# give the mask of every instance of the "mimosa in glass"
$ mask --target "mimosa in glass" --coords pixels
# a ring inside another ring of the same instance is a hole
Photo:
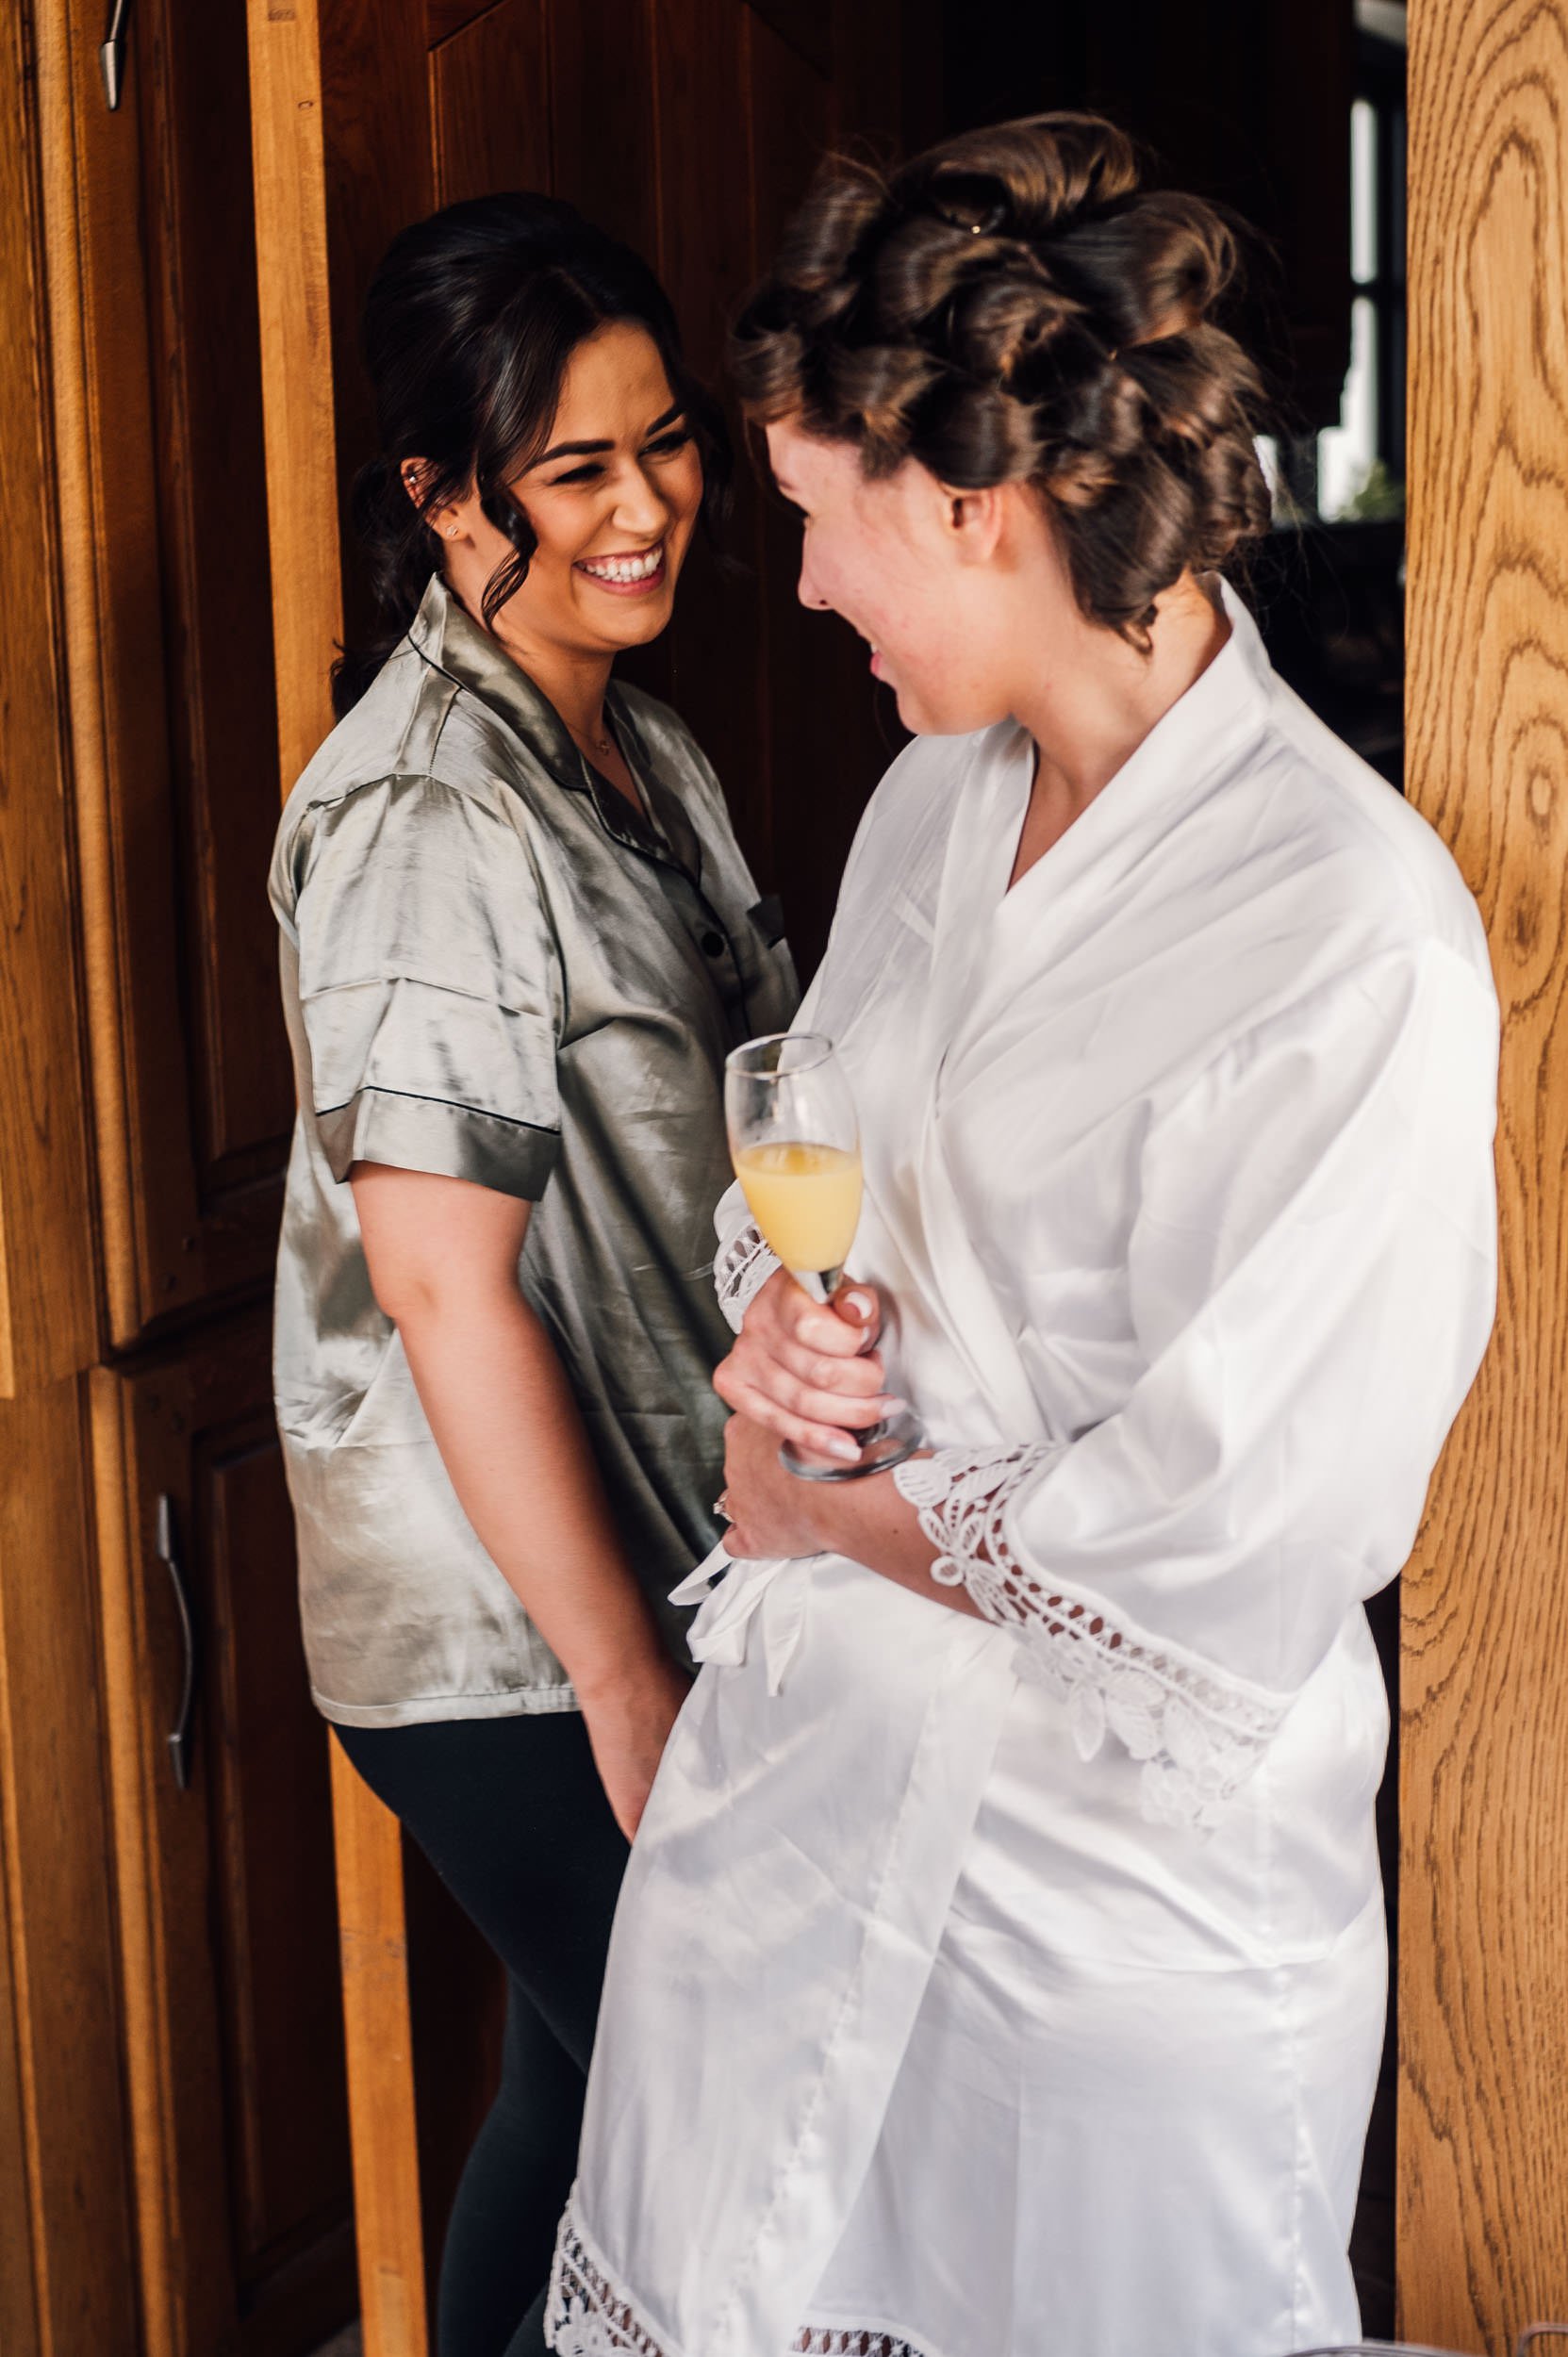
[[[785,1267],[799,1278],[817,1277],[828,1300],[839,1287],[860,1216],[864,1184],[857,1119],[851,1092],[831,1041],[814,1033],[769,1035],[746,1043],[726,1059],[726,1113],[734,1165],[759,1232]],[[780,1451],[782,1463],[803,1478],[842,1481],[890,1469],[922,1446],[924,1435],[916,1418],[906,1411],[861,1432],[862,1457],[854,1463],[808,1456],[787,1441]]]

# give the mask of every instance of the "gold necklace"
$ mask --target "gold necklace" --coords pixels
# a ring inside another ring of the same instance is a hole
[[[618,749],[612,736],[595,737],[585,732],[579,731],[568,723],[569,731],[579,745],[602,755],[613,755]]]

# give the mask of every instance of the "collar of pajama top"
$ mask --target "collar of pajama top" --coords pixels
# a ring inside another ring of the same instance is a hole
[[[639,810],[588,762],[549,699],[487,633],[478,626],[439,578],[434,577],[408,635],[428,665],[474,693],[507,722],[565,790],[588,801],[603,832],[629,849],[678,867],[700,892],[702,875],[702,846],[680,797],[663,779],[639,729],[633,699],[613,679],[606,694],[605,714],[643,799]]]

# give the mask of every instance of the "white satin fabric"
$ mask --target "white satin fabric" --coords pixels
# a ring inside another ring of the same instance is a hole
[[[781,2357],[791,2348],[889,2357],[1265,2357],[1357,2334],[1345,2249],[1381,2034],[1385,1957],[1372,1806],[1387,1739],[1386,1703],[1362,1606],[1409,1552],[1434,1457],[1477,1366],[1492,1316],[1495,1005],[1477,912],[1437,838],[1276,681],[1246,615],[1227,593],[1231,642],[1057,847],[1007,890],[1030,781],[1028,743],[1013,729],[910,747],[881,787],[856,844],[827,960],[800,1021],[838,1040],[861,1106],[868,1195],[851,1267],[885,1292],[896,1376],[939,1445],[928,1526],[995,1624],[953,1613],[838,1557],[703,1568],[692,1648],[705,1665],[661,1767],[618,1915],[577,2185],[561,2237],[550,2331],[567,2357]],[[734,1244],[745,1211],[727,1199],[720,1242]]]

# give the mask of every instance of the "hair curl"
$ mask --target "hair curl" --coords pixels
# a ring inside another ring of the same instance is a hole
[[[377,613],[370,643],[343,653],[332,671],[334,706],[338,717],[352,707],[413,619],[441,552],[426,514],[474,488],[486,518],[507,538],[512,549],[485,587],[482,615],[487,627],[526,578],[537,540],[509,481],[546,447],[569,360],[580,344],[612,321],[635,323],[652,338],[702,458],[704,524],[716,537],[725,512],[731,461],[723,412],[685,365],[673,310],[648,264],[562,201],[528,192],[506,192],[454,204],[401,231],[381,259],[368,292],[362,322],[363,352],[374,396],[380,452],[355,476],[349,505]],[[401,479],[407,459],[425,462],[417,506]]]
[[[1269,497],[1253,441],[1263,391],[1254,364],[1212,316],[1236,274],[1236,240],[1221,215],[1197,197],[1144,189],[1132,141],[1098,116],[1055,112],[957,136],[886,174],[856,160],[830,159],[787,229],[775,266],[743,307],[731,340],[730,365],[747,415],[760,424],[796,416],[805,431],[857,445],[867,475],[887,475],[911,457],[959,491],[1028,482],[1048,502],[1083,615],[1146,648],[1156,599],[1190,569],[1215,569],[1269,522]]]

